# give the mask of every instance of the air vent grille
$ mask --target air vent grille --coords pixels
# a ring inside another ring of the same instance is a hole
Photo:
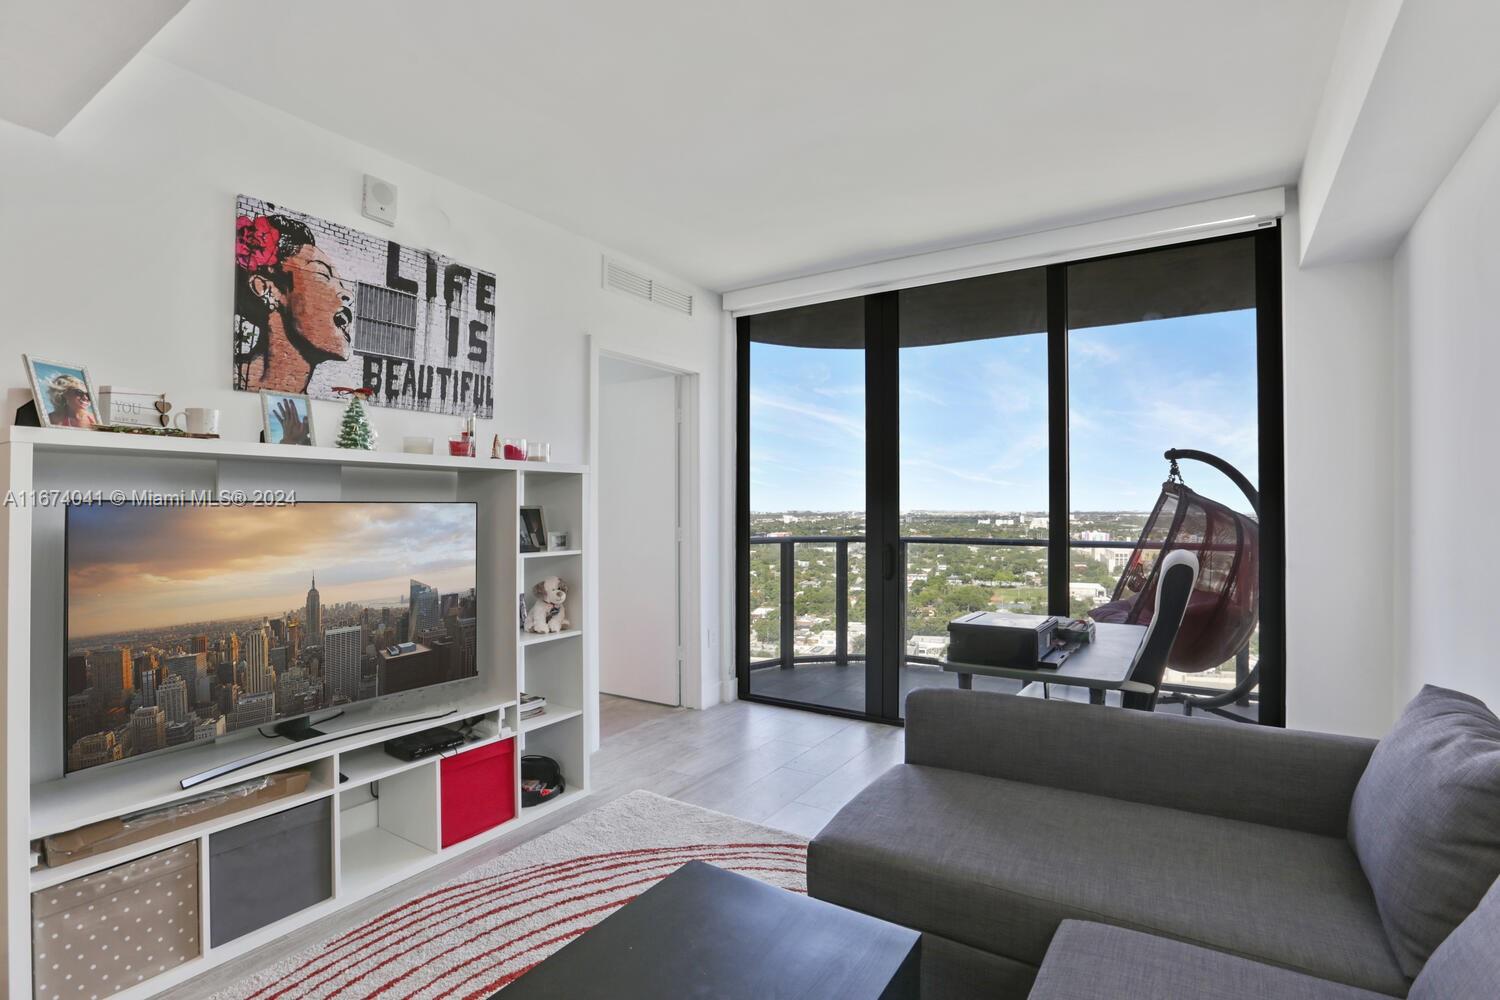
[[[693,298],[690,294],[653,282],[652,293],[652,300],[670,308],[688,315],[692,315],[693,305]]]
[[[657,282],[609,258],[604,259],[604,282],[605,286],[661,305],[686,315],[693,315],[693,295]]]

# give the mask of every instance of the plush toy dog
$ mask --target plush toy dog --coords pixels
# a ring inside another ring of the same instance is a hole
[[[547,578],[535,585],[534,590],[536,598],[530,608],[526,624],[526,631],[533,633],[555,633],[571,627],[564,610],[568,590],[566,582],[555,576]]]

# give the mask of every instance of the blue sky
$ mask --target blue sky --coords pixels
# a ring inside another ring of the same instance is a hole
[[[1253,309],[1073,331],[1069,335],[1073,510],[1148,510],[1167,471],[1160,454],[1168,447],[1199,448],[1222,456],[1257,479],[1255,332]],[[1039,334],[907,349],[901,351],[901,441],[889,444],[901,450],[902,510],[1043,510],[1047,497],[1046,336]],[[862,509],[864,501],[864,368],[862,352],[751,345],[751,508],[755,511]],[[1183,474],[1192,487],[1243,510],[1246,504],[1222,476],[1204,467],[1188,465]]]

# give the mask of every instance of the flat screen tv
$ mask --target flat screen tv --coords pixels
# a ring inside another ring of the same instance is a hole
[[[247,732],[316,733],[305,725],[309,715],[476,676],[476,505],[456,502],[325,502],[274,506],[86,504],[69,506],[66,515],[65,771],[71,772]]]

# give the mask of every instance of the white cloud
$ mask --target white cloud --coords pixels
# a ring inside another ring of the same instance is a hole
[[[863,416],[855,416],[825,407],[751,390],[752,427],[756,419],[755,410],[774,411],[839,430],[859,440],[863,440],[865,435]]]

